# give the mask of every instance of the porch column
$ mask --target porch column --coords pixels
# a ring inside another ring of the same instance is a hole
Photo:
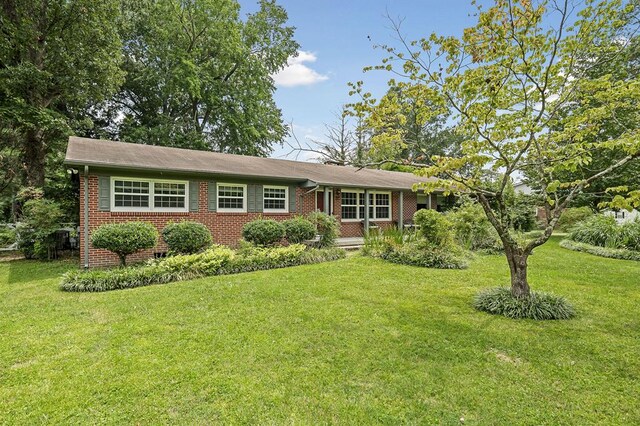
[[[364,228],[365,235],[368,235],[369,231],[369,191],[367,188],[364,193]]]
[[[326,187],[324,189],[324,212],[327,214],[331,214],[330,207],[329,189],[330,188]]]
[[[399,210],[398,215],[399,213],[398,223],[398,227],[401,232],[403,229],[403,224],[404,218],[403,220],[404,215],[403,206],[403,191],[399,191]]]

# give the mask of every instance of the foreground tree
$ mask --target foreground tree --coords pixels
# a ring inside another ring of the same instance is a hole
[[[298,45],[293,39],[294,28],[286,25],[287,12],[272,0],[261,0],[259,10],[240,20],[240,6],[237,0],[144,0],[125,4],[121,32],[126,80],[117,94],[105,104],[98,105],[93,112],[97,135],[104,135],[133,142],[254,155],[268,155],[274,144],[282,141],[287,132],[287,128],[273,99],[275,88],[271,75],[285,66],[289,57],[296,54]]]
[[[449,119],[455,126],[455,131],[464,138],[459,155],[434,156],[431,163],[406,161],[419,168],[419,174],[436,178],[432,182],[418,186],[428,192],[443,188],[446,193],[467,193],[475,198],[500,236],[511,272],[511,294],[518,299],[531,295],[527,275],[527,261],[533,250],[548,240],[563,211],[589,185],[615,172],[640,155],[640,130],[636,127],[627,127],[605,139],[596,137],[605,125],[622,113],[639,116],[640,82],[637,78],[613,78],[610,74],[588,75],[590,67],[578,66],[590,62],[593,66],[613,60],[628,41],[628,27],[636,10],[633,3],[624,5],[620,0],[555,1],[497,0],[491,8],[478,10],[476,26],[466,29],[461,38],[434,36],[409,43],[399,33],[402,47],[381,46],[391,55],[377,69],[390,70],[405,77],[389,83],[403,91],[414,90],[429,108],[423,113],[435,116],[454,113]],[[525,173],[544,199],[547,222],[541,236],[523,241],[510,228],[510,219],[505,194],[513,179]],[[612,151],[622,153],[576,180],[565,180],[566,172],[593,163],[593,153]],[[376,124],[384,113],[375,107],[371,109],[370,123]],[[384,127],[377,132],[384,135]]]
[[[119,0],[65,0],[43,1],[25,0],[3,0],[0,9],[0,118],[3,127],[0,142],[3,159],[16,158],[20,167],[13,166],[10,178],[18,172],[27,186],[44,187],[47,156],[58,154],[64,149],[66,137],[74,126],[73,121],[88,103],[102,100],[118,86],[122,75],[118,67],[120,60],[120,42],[114,23],[119,15]]]

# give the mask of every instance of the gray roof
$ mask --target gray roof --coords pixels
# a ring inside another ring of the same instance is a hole
[[[93,166],[110,169],[183,173],[219,176],[269,178],[306,183],[308,185],[319,185],[387,189],[412,189],[413,184],[428,179],[409,173],[331,165],[315,163],[228,154],[139,144],[75,137],[70,137],[65,159],[65,164],[72,166]]]

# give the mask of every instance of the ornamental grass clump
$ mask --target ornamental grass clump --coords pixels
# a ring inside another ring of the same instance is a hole
[[[121,266],[126,266],[126,257],[141,250],[155,247],[158,239],[158,233],[155,227],[151,223],[131,221],[133,222],[115,223],[102,225],[92,232],[91,243],[94,248],[103,249],[113,252],[119,257]]]
[[[480,293],[474,298],[473,305],[475,309],[493,314],[500,315],[513,319],[554,320],[569,319],[574,317],[576,313],[572,305],[562,297],[542,292],[531,292],[529,296],[519,297],[514,297],[510,289],[503,287],[486,289]]]

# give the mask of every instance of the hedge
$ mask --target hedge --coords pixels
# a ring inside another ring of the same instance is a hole
[[[296,244],[285,247],[258,248],[237,252],[222,246],[215,246],[201,253],[188,255],[177,255],[162,259],[153,260],[142,266],[107,269],[79,270],[71,271],[63,275],[60,287],[62,291],[95,292],[131,288],[155,284],[160,284],[209,276],[229,274],[252,271],[272,269],[337,260],[345,257],[345,251],[341,249],[312,249],[300,244]]]
[[[565,239],[560,242],[560,246],[566,249],[582,252],[603,257],[624,260],[640,261],[640,252],[624,249],[616,249],[597,246]]]

